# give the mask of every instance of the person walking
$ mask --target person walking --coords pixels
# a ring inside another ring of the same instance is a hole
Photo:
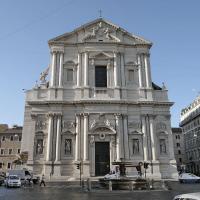
[[[43,183],[43,186],[46,186],[45,181],[44,173],[41,178],[40,186],[42,186]]]

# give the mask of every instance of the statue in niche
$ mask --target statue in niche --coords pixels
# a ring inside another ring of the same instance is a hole
[[[139,154],[139,139],[133,139],[133,154]]]
[[[43,152],[43,139],[38,139],[37,141],[36,150],[36,154],[42,154]]]
[[[160,139],[160,153],[162,154],[166,154],[166,144],[165,139]]]

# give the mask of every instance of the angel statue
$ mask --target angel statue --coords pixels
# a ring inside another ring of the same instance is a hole
[[[46,78],[48,74],[49,70],[49,66],[47,69],[40,74],[40,82],[42,83],[46,83]]]

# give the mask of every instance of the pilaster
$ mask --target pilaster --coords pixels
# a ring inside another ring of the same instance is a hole
[[[47,145],[46,156],[46,160],[47,162],[52,161],[52,143],[53,127],[53,114],[51,113],[50,112],[47,116],[49,120],[48,127],[48,132]]]
[[[83,121],[84,125],[84,129],[83,132],[84,130],[83,137],[83,161],[87,161],[88,159],[88,116],[90,116],[86,113],[84,113],[84,123]]]
[[[147,161],[148,157],[148,150],[147,137],[146,122],[144,114],[142,117],[142,126],[143,140],[143,149],[144,157],[144,161]]]

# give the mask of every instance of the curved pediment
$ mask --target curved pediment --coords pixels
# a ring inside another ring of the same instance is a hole
[[[138,66],[137,62],[129,61],[131,62],[128,62],[124,65],[129,66]]]
[[[61,133],[63,135],[72,135],[76,134],[72,132],[68,130]]]
[[[63,64],[69,66],[73,66],[77,64],[73,61],[71,60],[67,61]]]
[[[139,131],[132,131],[130,132],[129,133],[129,134],[134,135],[143,135],[143,133]]]
[[[35,134],[35,135],[40,136],[44,136],[44,132],[42,131],[37,131]]]

